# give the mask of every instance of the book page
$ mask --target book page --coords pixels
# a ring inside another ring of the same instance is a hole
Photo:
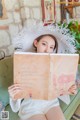
[[[48,98],[50,99],[55,98],[61,95],[72,94],[73,94],[72,92],[72,88],[75,84],[76,72],[77,72],[78,62],[79,56],[77,55],[67,54],[69,55],[65,54],[66,55],[61,54],[63,55],[51,55],[50,59],[51,63],[50,61],[51,73],[51,77],[49,85],[49,94]],[[76,91],[75,92],[76,94]]]
[[[34,99],[48,99],[48,88],[49,78],[50,64],[50,60],[49,55],[43,54],[34,53],[30,54],[32,53],[27,53],[23,54],[23,51],[22,53],[18,53],[14,54],[14,84],[17,83],[21,84],[24,89],[24,90],[16,95],[15,94],[15,98],[27,98],[32,97]]]

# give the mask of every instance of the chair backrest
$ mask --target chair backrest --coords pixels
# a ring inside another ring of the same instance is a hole
[[[10,86],[13,82],[13,61],[12,57],[8,57],[6,58],[1,60],[0,63],[0,101],[2,101],[3,102],[5,106],[9,103],[9,97],[8,90],[8,86]]]

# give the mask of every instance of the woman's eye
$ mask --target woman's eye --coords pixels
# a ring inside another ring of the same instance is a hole
[[[50,47],[50,49],[55,49],[52,47]]]
[[[45,46],[47,44],[43,43],[41,44]]]

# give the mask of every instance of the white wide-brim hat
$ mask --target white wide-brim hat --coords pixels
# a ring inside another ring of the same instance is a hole
[[[38,37],[45,34],[50,34],[56,37],[56,38],[58,42],[58,53],[75,53],[76,51],[75,40],[74,36],[72,36],[67,28],[63,27],[63,25],[59,27],[56,23],[56,25],[52,24],[54,25],[49,25],[45,26],[42,24],[38,24],[28,27],[24,27],[13,40],[12,42],[14,47],[14,49],[22,51],[32,52],[36,51],[35,50],[33,46],[33,41]]]

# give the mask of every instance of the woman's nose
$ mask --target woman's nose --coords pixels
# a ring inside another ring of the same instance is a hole
[[[46,53],[50,52],[50,50],[48,46],[47,45],[45,51]]]

